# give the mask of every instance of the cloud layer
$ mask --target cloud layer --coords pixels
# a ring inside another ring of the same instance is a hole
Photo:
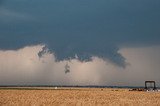
[[[72,58],[74,58],[76,53],[80,60],[90,60],[92,56],[97,56],[100,58],[104,58],[108,59],[119,66],[124,67],[126,66],[125,59],[118,51],[120,50],[122,45],[144,46],[159,45],[160,37],[159,35],[160,33],[159,27],[160,23],[159,19],[160,19],[160,0],[153,1],[149,0],[133,0],[135,1],[127,0],[94,0],[90,1],[82,0],[69,0],[71,1],[61,0],[56,1],[50,0],[47,1],[43,0],[3,0],[3,4],[1,1],[0,16],[0,49],[7,50],[16,50],[28,45],[45,44],[49,47],[50,50],[54,52],[58,60],[62,60]]]
[[[160,60],[159,53],[160,55],[160,46],[156,46],[139,48],[131,48],[125,47],[119,50],[119,53],[126,58],[126,63],[128,63],[125,69],[116,65],[109,60],[101,58],[95,56],[91,57],[91,60],[87,61],[80,61],[76,55],[75,58],[68,59],[61,61],[57,61],[54,53],[45,48],[45,52],[43,52],[41,56],[37,55],[43,51],[44,51],[44,45],[37,45],[33,46],[29,46],[16,50],[9,50],[5,51],[1,50],[0,53],[0,85],[95,85],[118,86],[143,86],[145,80],[156,80],[158,87],[160,84],[160,80],[159,76],[160,76],[159,66]],[[65,74],[66,67],[66,63],[69,67],[69,72]]]

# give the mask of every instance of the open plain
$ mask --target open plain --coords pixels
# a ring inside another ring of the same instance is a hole
[[[102,88],[55,88],[57,89],[51,88],[1,88],[0,91],[0,106],[47,106],[95,106],[99,106],[104,105],[104,106],[108,105],[113,106],[120,106],[118,105],[125,106],[131,105],[134,106],[144,105],[151,106],[160,106],[160,92],[155,92],[133,91],[129,91],[129,89],[122,89]]]

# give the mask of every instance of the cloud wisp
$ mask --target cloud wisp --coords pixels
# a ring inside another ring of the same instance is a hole
[[[0,14],[1,18],[0,16],[1,21],[5,22],[6,23],[13,22],[17,22],[15,23],[22,21],[20,22],[25,21],[31,20],[29,21],[33,20],[33,17],[27,14],[23,13],[21,13],[7,9],[3,7],[0,7]]]

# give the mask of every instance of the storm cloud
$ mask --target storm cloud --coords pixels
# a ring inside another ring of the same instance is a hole
[[[36,0],[0,0],[0,84],[48,84],[83,85],[87,84],[108,85],[142,85],[145,80],[155,80],[159,83],[159,70],[160,68],[158,64],[160,60],[159,57],[160,33],[159,27],[160,23],[160,0],[153,0],[155,1],[147,0],[94,0],[90,1],[82,0]]]
[[[160,20],[159,22],[160,14],[160,1],[142,0],[133,0],[135,1],[127,0],[103,0],[99,1],[95,0],[90,1],[80,0],[72,0],[68,1],[64,0],[53,1],[49,0],[48,1],[40,0],[6,0],[3,4],[0,9],[0,14],[1,18],[0,23],[0,48],[4,50],[12,49],[13,50],[18,49],[25,46],[37,44],[44,44],[48,46],[51,51],[54,51],[57,58],[57,60],[62,60],[72,58],[77,55],[81,61],[86,61],[90,60],[92,56],[97,56],[104,59],[108,59],[119,66],[124,67],[126,66],[125,59],[123,56],[118,53],[120,47],[126,45],[137,46],[155,45],[159,44],[160,36],[159,37],[160,32],[159,28]]]

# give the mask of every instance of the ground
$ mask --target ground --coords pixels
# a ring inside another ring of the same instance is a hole
[[[35,89],[29,88],[31,89],[26,88],[26,89],[17,88],[11,89],[6,88],[8,89],[1,88],[0,91],[0,106],[37,106],[41,105],[43,106],[47,105],[56,106],[81,106],[99,106],[103,105],[105,106],[107,105],[114,106],[118,105],[125,106],[131,105],[136,106],[140,105],[155,106],[160,106],[160,92],[154,92],[134,91],[130,91],[127,89],[123,89],[99,88],[68,88],[48,89],[44,88],[40,89]]]

